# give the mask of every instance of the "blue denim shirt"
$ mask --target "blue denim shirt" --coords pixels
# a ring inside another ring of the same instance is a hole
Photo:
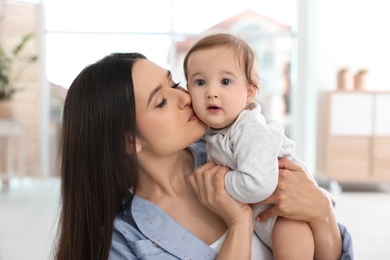
[[[205,259],[215,259],[218,255],[212,248],[183,227],[173,219],[159,207],[149,201],[135,195],[132,203],[124,210],[117,215],[114,221],[113,234],[109,258],[110,260],[125,259],[148,259],[152,260],[177,259],[190,259],[194,260]],[[353,255],[352,240],[350,234],[344,226],[339,224],[340,231],[343,237],[343,254],[341,258],[343,260],[353,259]],[[197,142],[189,147],[194,156],[195,164],[195,169],[206,162],[206,156],[204,143]]]

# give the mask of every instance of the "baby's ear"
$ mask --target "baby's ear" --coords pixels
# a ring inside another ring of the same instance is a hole
[[[248,85],[247,92],[247,102],[248,104],[252,103],[255,99],[257,94],[258,89],[257,88],[253,83],[249,83]]]

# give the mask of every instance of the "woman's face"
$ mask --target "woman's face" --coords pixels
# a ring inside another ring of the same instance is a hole
[[[141,151],[154,154],[165,155],[176,152],[187,147],[202,136],[205,132],[207,126],[197,118],[193,111],[191,104],[191,97],[186,91],[173,81],[170,72],[164,69],[152,62],[146,59],[140,59],[133,65],[133,78],[136,106],[136,120],[139,133],[138,139],[142,147]]]

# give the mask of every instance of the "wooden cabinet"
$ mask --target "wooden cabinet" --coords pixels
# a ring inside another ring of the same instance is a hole
[[[320,96],[318,119],[318,144],[317,159],[318,173],[328,178],[341,182],[386,182],[390,183],[390,92],[345,92],[338,91],[322,93]]]
[[[373,148],[374,146],[373,153],[373,176],[379,180],[382,179],[390,179],[389,174],[390,176],[390,138],[388,137],[375,137],[377,138],[374,138]]]

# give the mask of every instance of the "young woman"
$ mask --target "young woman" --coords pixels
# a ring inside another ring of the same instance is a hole
[[[264,259],[272,259],[271,251],[254,236],[251,207],[238,202],[228,195],[224,187],[224,177],[229,169],[206,161],[205,144],[197,141],[206,131],[206,125],[199,120],[193,111],[189,94],[172,81],[171,73],[137,53],[119,53],[110,55],[84,69],[72,83],[65,102],[61,140],[61,155],[62,203],[57,241],[54,259],[249,259],[255,254]],[[301,169],[287,160],[282,160],[278,188],[266,203],[272,203],[276,206],[259,217],[264,219],[277,215],[310,222],[314,233],[322,233],[324,238],[331,239],[341,230],[343,241],[333,241],[335,247],[344,246],[343,257],[352,254],[351,239],[344,226],[336,227],[330,199]]]

